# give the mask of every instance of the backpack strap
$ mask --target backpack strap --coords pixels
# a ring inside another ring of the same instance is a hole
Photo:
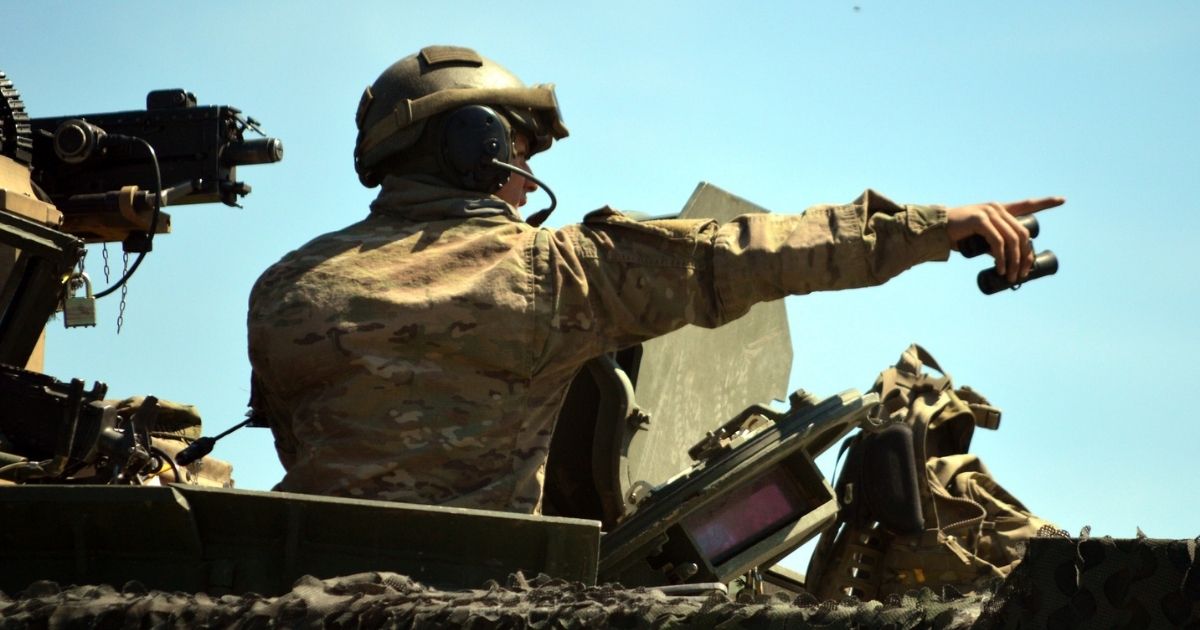
[[[964,386],[954,391],[956,395],[968,405],[974,416],[976,426],[986,429],[995,430],[999,428],[1002,413],[1000,409],[991,405],[983,396],[968,386]]]

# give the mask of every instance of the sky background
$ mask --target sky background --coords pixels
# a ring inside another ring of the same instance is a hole
[[[1094,534],[1183,538],[1200,534],[1197,403],[1196,251],[1200,238],[1198,204],[1200,2],[880,2],[842,2],[369,3],[227,2],[5,3],[0,60],[34,117],[141,109],[148,90],[179,87],[195,92],[201,104],[233,104],[253,116],[287,147],[283,163],[239,170],[254,190],[239,209],[216,205],[174,207],[173,234],[155,239],[155,249],[130,283],[124,331],[116,334],[116,297],[100,301],[98,328],[66,330],[56,321],[48,328],[47,373],[107,382],[113,397],[147,394],[198,405],[211,435],[241,420],[249,392],[244,323],[248,291],[261,270],[310,238],[361,219],[375,193],[360,186],[353,170],[354,114],[361,91],[390,63],[429,44],[471,45],[531,83],[555,81],[570,136],[531,165],[561,202],[549,225],[564,225],[603,205],[655,215],[677,211],[702,179],[776,212],[798,212],[815,203],[849,201],[870,186],[900,202],[958,204],[1062,194],[1067,205],[1042,213],[1037,249],[1053,249],[1062,264],[1057,276],[988,298],[973,287],[980,260],[923,265],[880,288],[788,298],[794,353],[791,385],[827,395],[851,387],[863,389],[914,340],[929,349],[960,384],[972,385],[1005,411],[999,432],[977,431],[974,446],[1000,482],[1036,512],[1073,532],[1091,524]],[[221,442],[215,454],[234,463],[238,487],[267,490],[281,475],[267,430],[244,430]],[[101,252],[93,247],[86,264],[97,279]],[[544,207],[546,197],[536,192],[527,210]],[[802,553],[786,564],[803,571]]]

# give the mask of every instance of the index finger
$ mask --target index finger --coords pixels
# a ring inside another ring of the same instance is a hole
[[[1005,209],[1011,214],[1015,216],[1019,216],[1031,214],[1038,211],[1059,206],[1065,203],[1065,198],[1061,197],[1043,197],[1043,198],[1023,200],[1004,204]]]

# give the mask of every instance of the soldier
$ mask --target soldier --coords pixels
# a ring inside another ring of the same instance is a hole
[[[286,474],[278,490],[534,513],[539,513],[545,463],[557,412],[573,376],[588,359],[693,324],[712,328],[737,318],[758,302],[815,291],[877,285],[920,262],[947,259],[954,242],[977,233],[989,241],[998,269],[1013,281],[1028,274],[1033,258],[1028,233],[1012,217],[1061,204],[1058,198],[952,208],[896,204],[869,189],[851,204],[815,206],[800,215],[763,214],[740,217],[722,227],[711,221],[661,220],[638,223],[607,207],[588,214],[582,223],[551,231],[523,222],[519,209],[536,184],[491,159],[526,170],[528,158],[567,136],[551,85],[526,86],[507,70],[467,48],[432,46],[392,64],[364,93],[357,114],[355,165],[364,186],[383,186],[366,219],[303,245],[266,271],[252,290],[248,322],[255,411],[269,420]]]

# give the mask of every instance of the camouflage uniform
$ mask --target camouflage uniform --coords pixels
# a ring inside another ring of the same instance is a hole
[[[945,210],[936,206],[900,206],[869,190],[852,204],[817,206],[800,215],[747,215],[722,226],[710,221],[674,220],[636,222],[607,207],[587,215],[582,224],[554,230],[534,228],[522,222],[516,211],[497,197],[437,186],[430,178],[389,176],[367,219],[309,242],[266,271],[252,291],[249,316],[250,355],[256,377],[258,406],[271,418],[286,473],[279,490],[538,513],[544,469],[556,415],[573,376],[588,359],[693,324],[712,328],[741,316],[755,303],[813,291],[876,285],[919,262],[948,257]]]

